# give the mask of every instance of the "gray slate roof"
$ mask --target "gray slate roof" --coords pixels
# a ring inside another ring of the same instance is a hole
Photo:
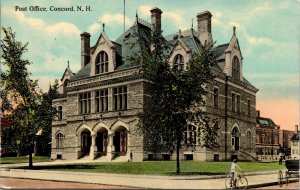
[[[140,64],[132,57],[136,57],[141,54],[142,51],[141,46],[146,47],[143,45],[149,44],[150,40],[151,32],[151,24],[138,18],[136,22],[118,38],[114,41],[112,41],[116,48],[117,57],[116,64],[116,70],[120,70],[132,67]],[[193,52],[197,52],[201,47],[197,32],[193,30],[188,31],[184,31],[188,33],[186,33],[180,38],[185,44]],[[70,80],[76,80],[89,77],[91,68],[91,63],[89,63],[77,72]],[[165,39],[170,48],[164,52],[167,56],[171,53],[178,40],[178,32],[171,35],[166,36]],[[214,49],[216,60],[220,60],[225,59],[225,51],[230,43],[226,43],[218,46]],[[214,64],[212,68],[214,70],[221,74],[224,74],[222,68],[218,64]],[[243,78],[243,82],[250,86],[255,88],[250,82]],[[90,48],[96,48],[95,47]]]

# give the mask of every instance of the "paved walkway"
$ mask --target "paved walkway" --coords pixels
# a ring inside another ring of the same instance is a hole
[[[161,189],[225,189],[225,175],[211,176],[162,176],[140,175],[109,174],[97,173],[75,172],[52,171],[40,170],[34,170],[14,169],[9,167],[28,165],[26,164],[16,164],[12,165],[1,165],[0,176],[5,177],[36,179],[71,182],[90,183],[110,185],[116,185],[128,187],[150,188]],[[272,184],[277,183],[277,171],[271,171],[267,172],[245,173],[248,180],[248,186],[255,187],[263,186],[267,184]],[[60,162],[34,163],[34,165],[51,165],[65,163],[74,163],[76,162],[71,162]]]

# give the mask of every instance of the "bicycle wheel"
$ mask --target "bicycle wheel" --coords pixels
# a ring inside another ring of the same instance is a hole
[[[290,178],[288,171],[286,171],[285,174],[286,185],[290,184],[289,183],[289,176]]]
[[[248,181],[246,177],[242,176],[241,176],[237,178],[237,180],[236,184],[239,189],[246,189],[248,185]]]
[[[233,183],[232,176],[230,175],[228,175],[225,180],[225,185],[226,189],[231,189],[233,185]]]
[[[283,174],[281,170],[279,170],[278,175],[278,185],[281,187],[283,183]]]

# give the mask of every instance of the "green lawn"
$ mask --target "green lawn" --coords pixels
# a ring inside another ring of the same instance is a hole
[[[104,173],[127,174],[134,174],[157,175],[176,175],[176,161],[146,161],[144,162],[128,162],[100,163],[94,163],[76,164],[48,166],[35,166],[35,169],[53,170],[66,171],[85,172]],[[231,162],[212,162],[190,161],[181,161],[181,175],[211,175],[228,174],[230,167]],[[238,162],[239,166],[246,172],[260,171],[273,170],[278,170],[286,168],[284,165],[278,165],[278,163],[266,163],[244,162]]]
[[[29,158],[25,156],[21,156],[17,157],[1,157],[0,159],[0,163],[3,164],[7,164],[22,163],[26,163],[26,162],[28,163]],[[49,157],[43,156],[34,156],[33,159],[33,163],[36,162],[44,162],[49,161]]]

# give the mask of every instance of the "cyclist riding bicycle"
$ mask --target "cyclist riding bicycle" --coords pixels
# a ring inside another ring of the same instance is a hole
[[[237,170],[241,171],[242,172],[244,171],[238,166],[236,158],[235,160],[234,158],[231,164],[231,171],[230,169],[231,175],[231,187],[236,187],[236,184],[237,172],[238,174]]]

